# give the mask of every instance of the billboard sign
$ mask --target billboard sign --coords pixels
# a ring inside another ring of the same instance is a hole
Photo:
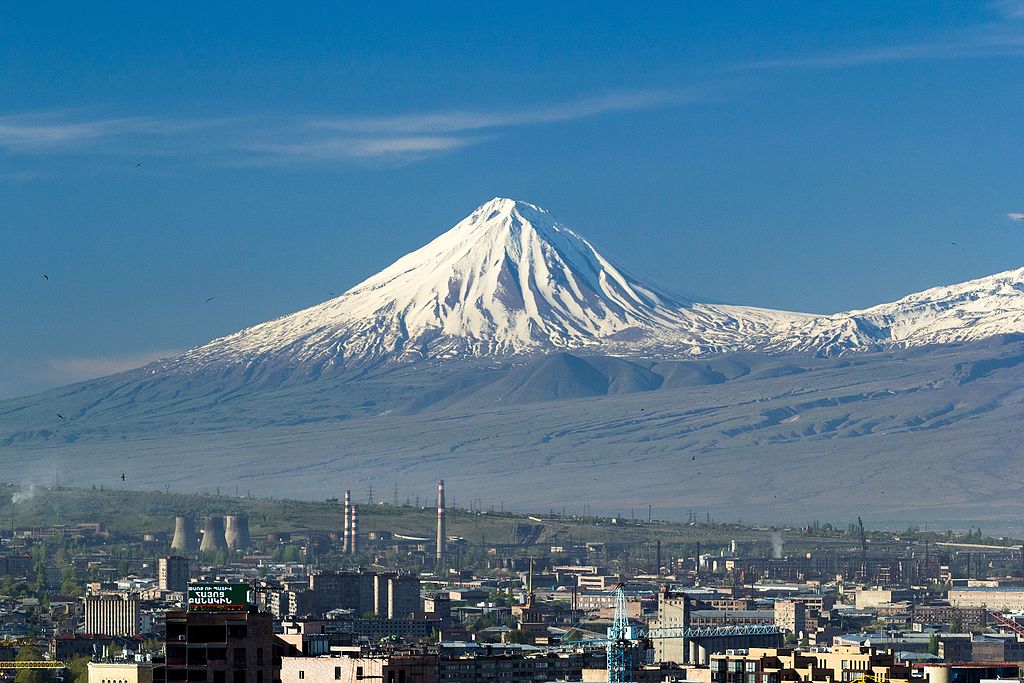
[[[249,586],[245,584],[213,583],[199,583],[188,585],[188,610],[193,611],[246,611],[249,605]]]

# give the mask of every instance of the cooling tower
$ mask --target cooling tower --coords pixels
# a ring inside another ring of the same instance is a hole
[[[227,544],[225,536],[224,518],[219,516],[213,516],[206,519],[204,529],[200,550],[206,552],[227,550]]]
[[[248,518],[243,515],[228,515],[225,520],[225,538],[228,548],[232,550],[244,550],[252,547],[249,529]]]
[[[175,529],[171,547],[174,550],[182,554],[189,554],[194,553],[198,549],[197,544],[197,536],[193,517],[181,516],[175,517]]]

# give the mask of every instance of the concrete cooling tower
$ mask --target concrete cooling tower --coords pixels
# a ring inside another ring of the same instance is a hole
[[[249,529],[248,518],[243,515],[228,515],[226,519],[225,538],[228,548],[232,550],[242,550],[250,548],[252,544]]]
[[[225,536],[225,531],[224,518],[219,516],[211,516],[206,519],[204,529],[200,550],[204,552],[219,551],[228,550],[227,542]]]
[[[182,554],[190,554],[198,551],[197,536],[193,517],[183,516],[177,516],[175,519],[175,528],[172,543],[171,545],[172,549]]]

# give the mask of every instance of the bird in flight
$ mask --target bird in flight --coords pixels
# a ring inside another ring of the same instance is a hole
[[[49,279],[47,274],[44,273],[43,275],[44,279],[48,280]]]
[[[1024,213],[1015,212],[1013,213],[1007,213],[1007,217],[1011,219],[1011,220],[1024,221]]]
[[[206,301],[207,303],[213,300],[214,300],[215,297],[210,297],[206,299]]]
[[[125,473],[122,473],[121,476],[122,483],[123,482],[125,481]]]
[[[137,168],[142,166],[143,164],[144,163],[140,161],[134,166]]]
[[[57,416],[59,419],[63,420],[65,419],[64,416],[58,413]]]

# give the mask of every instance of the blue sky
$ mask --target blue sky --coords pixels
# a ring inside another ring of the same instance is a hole
[[[0,398],[122,369],[329,298],[419,246],[495,195],[539,203],[632,269],[680,290],[734,303],[819,312],[869,306],[919,289],[1024,266],[1024,224],[1005,215],[1024,210],[1024,2],[965,2],[538,4],[399,5],[386,11],[331,3],[143,6],[151,3],[4,3],[0,11]]]

